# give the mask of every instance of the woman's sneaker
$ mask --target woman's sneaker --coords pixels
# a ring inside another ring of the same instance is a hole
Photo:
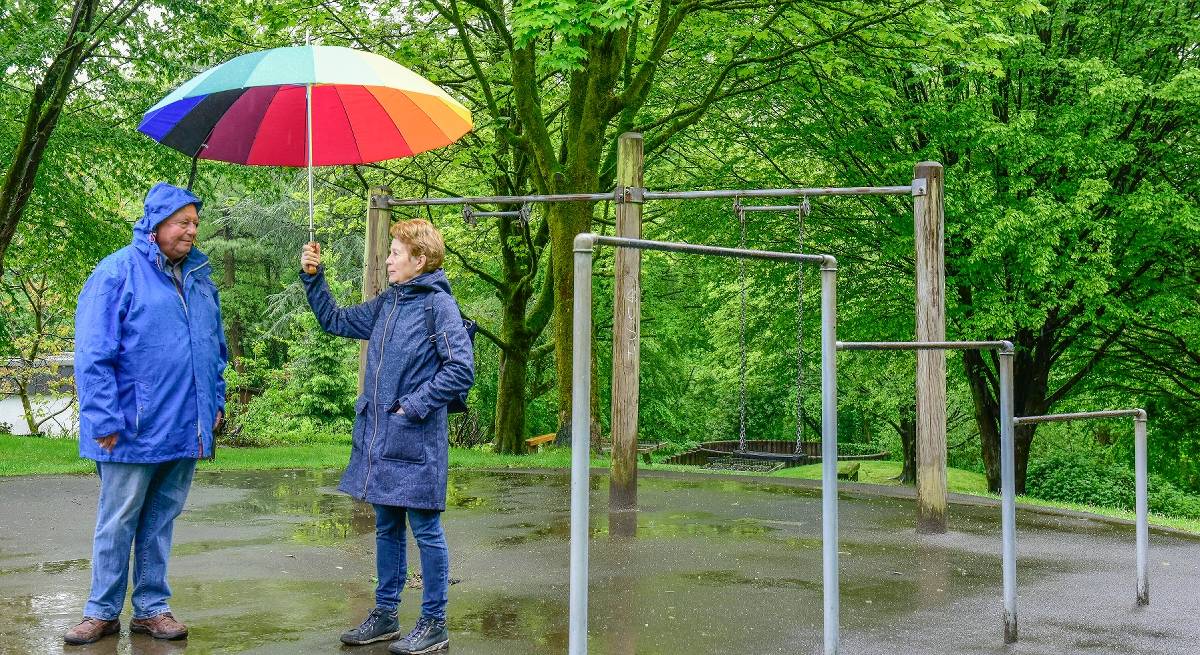
[[[396,611],[376,607],[359,626],[342,634],[340,638],[343,643],[350,645],[362,645],[381,641],[394,639],[400,635],[400,631]]]
[[[422,616],[409,634],[404,638],[390,645],[387,651],[401,655],[417,655],[434,652],[446,648],[449,640],[449,635],[445,620]]]

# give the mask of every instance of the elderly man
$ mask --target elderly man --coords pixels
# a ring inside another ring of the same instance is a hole
[[[134,552],[131,630],[164,639],[184,639],[188,629],[174,618],[167,604],[170,593],[166,577],[174,521],[184,506],[197,460],[213,455],[214,435],[223,420],[225,387],[222,375],[228,361],[217,292],[211,279],[208,258],[194,247],[202,201],[188,191],[162,182],[147,192],[144,215],[134,227],[132,244],[103,259],[88,279],[79,297],[76,315],[75,370],[80,412],[80,455],[96,461],[101,482],[93,547],[91,589],[82,622],[63,635],[66,644],[88,644],[120,631],[119,616],[125,601],[131,546]]]

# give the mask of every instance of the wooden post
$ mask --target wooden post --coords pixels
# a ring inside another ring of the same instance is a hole
[[[392,195],[388,187],[372,187],[369,195],[365,238],[362,298],[364,302],[373,298],[387,288],[386,260],[390,243],[391,207],[386,201]],[[360,341],[359,394],[363,391],[366,366],[367,341]]]
[[[917,352],[916,382],[918,533],[943,533],[947,532],[946,433],[946,380],[945,351],[922,350]],[[916,337],[918,341],[945,341],[944,262],[943,166],[936,162],[920,162],[914,168],[914,235],[916,255]]]
[[[614,254],[614,304],[611,423],[612,445],[612,466],[610,482],[610,512],[637,510],[637,459],[640,341],[640,249],[617,248]],[[643,169],[643,139],[640,133],[624,133],[618,140],[617,185],[626,189],[623,201],[616,206],[616,233],[618,237],[641,238]]]

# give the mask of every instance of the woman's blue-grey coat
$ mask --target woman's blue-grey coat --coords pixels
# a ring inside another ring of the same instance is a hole
[[[445,507],[448,461],[447,403],[467,391],[475,381],[472,345],[443,269],[422,274],[403,284],[393,284],[371,301],[340,309],[329,292],[322,267],[315,275],[300,274],[310,305],[322,328],[330,334],[369,340],[363,394],[356,400],[351,459],[338,488],[354,497],[375,504],[444,511]],[[425,312],[427,294],[433,294],[435,329],[432,337],[428,334]],[[387,411],[398,406],[403,412]]]
[[[174,284],[168,261],[152,238],[155,228],[179,209],[193,203],[199,211],[202,201],[185,190],[162,182],[147,192],[144,216],[135,224],[132,243],[102,260],[85,283],[77,303],[74,359],[80,423],[79,455],[103,462],[148,463],[212,456],[214,421],[225,405],[223,373],[228,359],[217,289],[210,277],[209,258],[193,246],[183,263],[181,291]],[[117,443],[111,452],[100,448],[96,439],[117,433]]]

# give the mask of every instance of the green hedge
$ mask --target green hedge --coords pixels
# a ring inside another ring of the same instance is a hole
[[[1135,507],[1135,474],[1131,468],[1118,464],[1104,462],[1087,453],[1060,453],[1049,457],[1030,461],[1027,474],[1026,494],[1042,499],[1117,508],[1133,511]],[[1185,493],[1160,476],[1151,474],[1148,481],[1148,503],[1150,511],[1162,515],[1186,518],[1200,518],[1200,497]]]

